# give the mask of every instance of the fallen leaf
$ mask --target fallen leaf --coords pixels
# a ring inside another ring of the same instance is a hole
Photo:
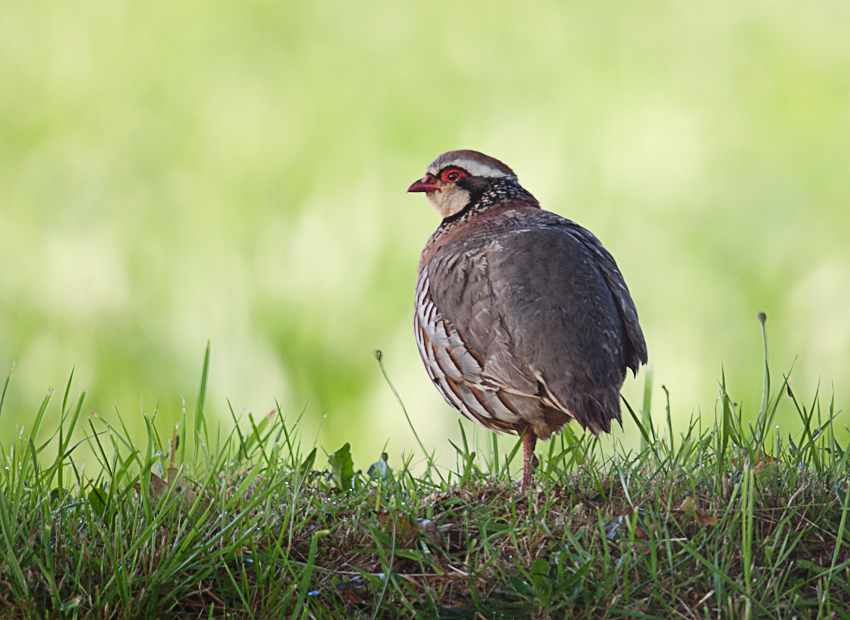
[[[717,525],[717,518],[713,515],[701,511],[697,509],[695,501],[693,497],[686,497],[679,505],[672,510],[675,512],[682,512],[692,514],[697,522],[703,527]]]

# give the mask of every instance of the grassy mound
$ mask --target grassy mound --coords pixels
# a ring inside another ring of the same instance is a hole
[[[85,439],[72,445],[85,394],[69,405],[70,381],[64,397],[62,422],[49,442],[36,444],[49,394],[28,431],[0,450],[0,617],[179,618],[584,618],[827,618],[850,618],[850,554],[847,432],[835,436],[833,404],[822,414],[817,395],[808,406],[797,401],[786,381],[772,391],[767,366],[761,408],[754,424],[745,424],[721,380],[718,411],[709,429],[695,421],[674,442],[668,404],[663,439],[648,410],[627,410],[642,435],[641,449],[629,451],[617,442],[606,454],[599,439],[567,430],[548,444],[530,491],[521,489],[512,475],[518,464],[519,441],[494,435],[481,456],[465,440],[457,448],[457,466],[450,472],[428,460],[422,473],[413,473],[409,459],[396,472],[380,457],[364,472],[356,470],[347,444],[325,459],[314,446],[302,447],[296,419],[289,421],[279,409],[258,421],[250,415],[225,438],[211,441],[204,417],[208,351],[196,410],[163,439],[152,417],[147,419],[147,442],[137,447],[121,424],[90,416]],[[788,397],[799,411],[802,430],[793,437],[772,427],[777,405]],[[93,480],[79,470],[74,451],[85,442],[96,452],[102,469]]]

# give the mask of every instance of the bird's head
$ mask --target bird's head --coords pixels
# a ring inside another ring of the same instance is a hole
[[[471,204],[476,202],[496,179],[517,183],[516,175],[509,167],[494,158],[473,150],[458,150],[447,152],[439,156],[429,165],[423,178],[414,182],[409,188],[407,192],[424,192],[432,205],[444,219],[458,214]]]

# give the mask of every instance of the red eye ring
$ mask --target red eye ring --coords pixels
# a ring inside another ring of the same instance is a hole
[[[440,175],[441,180],[446,183],[455,183],[465,176],[467,176],[465,172],[459,169],[455,168],[449,168],[442,171]]]

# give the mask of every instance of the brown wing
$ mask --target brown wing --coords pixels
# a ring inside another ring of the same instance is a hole
[[[572,234],[582,242],[592,255],[614,298],[627,335],[626,358],[626,365],[636,375],[640,365],[648,362],[648,353],[643,333],[638,320],[637,311],[625,281],[613,257],[591,232],[569,220],[563,220],[558,225],[565,227]]]

